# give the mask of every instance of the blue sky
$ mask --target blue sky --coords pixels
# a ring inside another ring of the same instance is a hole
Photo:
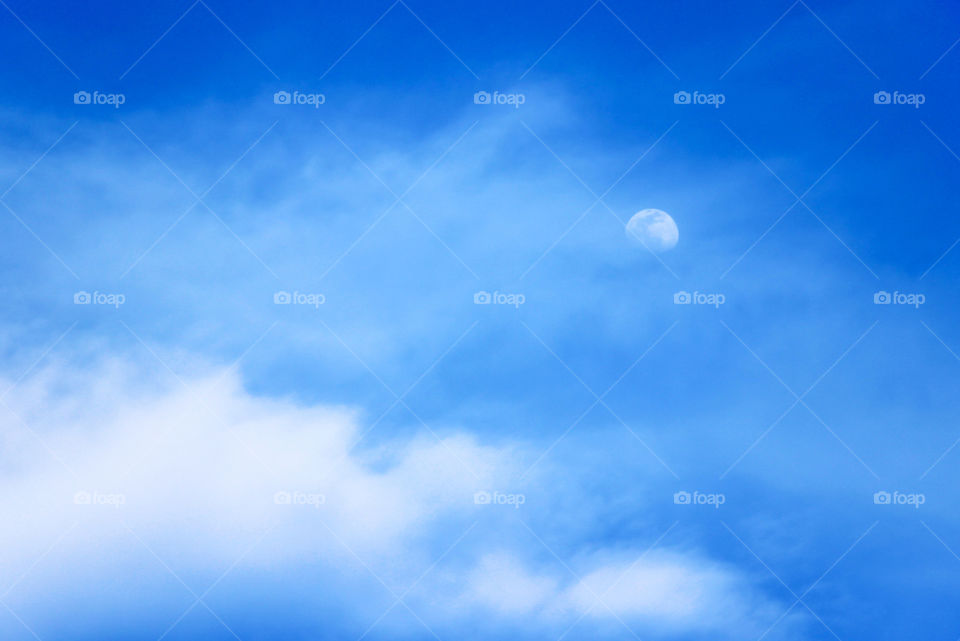
[[[951,606],[960,583],[960,522],[956,517],[960,356],[955,283],[960,271],[955,193],[960,163],[955,111],[960,77],[960,11],[944,3],[539,3],[228,4],[205,0],[137,6],[105,1],[88,6],[3,0],[0,15],[2,289],[0,627],[4,639],[635,639],[957,639],[960,619]],[[656,254],[627,238],[626,221],[648,207],[669,212],[680,231],[677,246]],[[676,304],[683,292],[721,304]],[[486,105],[478,92],[507,98]]]

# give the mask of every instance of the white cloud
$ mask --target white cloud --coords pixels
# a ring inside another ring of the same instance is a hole
[[[705,632],[720,634],[734,630],[759,634],[764,630],[757,622],[775,620],[778,614],[763,597],[747,583],[738,571],[694,554],[636,551],[633,555],[621,553],[623,560],[609,561],[593,558],[577,565],[587,570],[579,580],[560,565],[537,570],[505,552],[492,553],[483,557],[469,575],[464,600],[499,614],[533,617],[546,624],[569,622],[582,618],[597,620],[619,620],[648,631]]]
[[[246,393],[233,373],[191,380],[186,388],[174,382],[155,392],[133,390],[124,381],[125,373],[107,368],[88,373],[90,384],[78,386],[73,371],[60,376],[48,372],[32,385],[20,390],[13,410],[25,419],[33,434],[12,415],[2,418],[12,441],[3,454],[4,466],[19,471],[4,478],[4,512],[24,510],[23,527],[3,530],[0,539],[7,549],[32,545],[76,518],[90,515],[90,506],[74,504],[74,495],[81,491],[124,495],[124,503],[118,514],[131,528],[167,528],[173,518],[187,519],[193,526],[189,533],[170,528],[169,537],[195,540],[198,535],[220,543],[223,530],[253,531],[278,520],[288,532],[308,539],[319,524],[307,528],[303,505],[276,505],[277,492],[321,497],[317,515],[358,552],[387,553],[424,528],[430,519],[445,512],[465,512],[473,507],[472,496],[478,487],[492,485],[509,465],[504,452],[478,444],[464,434],[427,435],[399,445],[388,461],[378,462],[352,448],[361,434],[355,413],[343,408],[303,407],[288,401],[257,398]],[[94,518],[94,525],[115,530],[117,524]],[[293,545],[284,553],[295,556],[304,550]],[[222,551],[228,558],[242,543]]]
[[[484,446],[468,433],[443,431],[439,440],[429,433],[381,447],[355,448],[363,420],[353,411],[339,407],[306,407],[288,400],[256,397],[245,391],[234,372],[214,371],[181,384],[173,379],[164,383],[127,362],[114,361],[87,368],[53,367],[20,384],[8,399],[13,411],[0,417],[5,442],[0,458],[0,510],[9,526],[0,530],[0,563],[11,577],[23,576],[11,592],[25,610],[42,610],[51,591],[76,597],[99,595],[106,610],[128,595],[114,584],[146,563],[163,576],[154,553],[179,574],[210,577],[194,587],[201,590],[234,563],[267,578],[277,591],[294,590],[285,581],[304,572],[321,574],[326,598],[341,600],[345,620],[368,621],[393,599],[383,590],[376,594],[339,587],[372,573],[400,594],[418,581],[408,600],[428,606],[431,625],[449,625],[478,615],[508,627],[519,618],[550,630],[585,614],[598,618],[616,617],[677,631],[720,630],[722,621],[737,621],[740,630],[750,626],[764,600],[735,572],[692,554],[661,553],[635,564],[601,557],[576,563],[584,582],[578,583],[558,566],[536,565],[529,540],[500,539],[496,549],[489,544],[518,510],[495,505],[474,506],[473,493],[479,489],[510,488],[521,469],[510,446]],[[77,492],[89,492],[90,504],[75,504]],[[441,556],[445,558],[435,572],[422,572]],[[467,532],[476,533],[451,548],[451,543]],[[291,500],[277,505],[278,492]],[[152,587],[144,596],[159,598]]]
[[[652,626],[693,630],[721,631],[734,626],[742,630],[758,612],[751,611],[764,601],[748,585],[738,571],[697,556],[668,553],[651,553],[634,563],[626,561],[602,565],[585,576],[582,581],[566,590],[560,600],[575,610],[593,617],[606,617],[612,614],[627,620],[641,621]]]
[[[468,607],[472,605],[488,608],[498,613],[508,615],[524,615],[532,613],[547,605],[556,595],[559,582],[555,578],[536,575],[523,566],[522,562],[507,553],[500,552],[484,555],[467,578],[467,589],[463,598]]]

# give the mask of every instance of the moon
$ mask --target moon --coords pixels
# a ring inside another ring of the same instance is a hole
[[[625,227],[628,238],[636,244],[647,248],[655,252],[661,252],[669,250],[676,246],[679,238],[678,228],[673,218],[664,211],[656,209],[643,209],[632,216]]]

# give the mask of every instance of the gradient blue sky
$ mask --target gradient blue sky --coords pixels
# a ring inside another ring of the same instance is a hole
[[[3,379],[0,394],[0,635],[5,639],[683,639],[956,639],[960,634],[958,439],[960,220],[957,215],[960,8],[947,3],[777,2],[343,3],[49,3],[2,0],[0,10],[0,194]],[[681,231],[677,247],[656,257],[627,241],[624,223],[644,207],[669,211]],[[677,291],[724,294],[721,307],[673,304]],[[322,106],[274,104],[276,91],[324,94]],[[523,305],[475,305],[478,290],[523,295]],[[720,107],[674,103],[678,90],[725,96]],[[77,91],[124,95],[122,106],[74,104]],[[522,106],[474,104],[477,91],[524,95]],[[723,495],[721,507],[675,504],[678,491]],[[924,295],[921,306],[874,304],[878,291]],[[323,295],[320,306],[274,304],[278,291]],[[79,291],[123,295],[123,305],[74,304]],[[876,504],[878,490],[923,497],[921,506]],[[477,505],[478,490],[522,497],[523,505]],[[923,95],[922,105],[875,104],[879,92]],[[324,498],[319,506],[276,503],[277,492]]]

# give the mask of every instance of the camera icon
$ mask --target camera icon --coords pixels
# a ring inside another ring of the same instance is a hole
[[[490,493],[486,491],[479,491],[474,493],[474,503],[478,505],[487,505],[491,503],[492,498]]]
[[[491,294],[485,291],[479,291],[474,294],[474,304],[490,304],[492,299]]]
[[[83,305],[91,303],[91,296],[89,292],[83,291],[79,291],[74,294],[73,298],[74,304],[79,304]]]
[[[273,102],[276,104],[290,104],[291,100],[291,94],[286,91],[276,91],[273,96]]]
[[[73,500],[74,504],[79,505],[90,505],[92,501],[92,497],[90,493],[86,491],[79,491],[74,495]]]
[[[891,303],[891,296],[889,292],[883,291],[879,291],[874,294],[873,298],[874,304],[881,304],[885,305]]]
[[[692,299],[690,293],[685,291],[677,291],[673,296],[674,304],[690,304]]]
[[[874,503],[878,505],[887,505],[891,503],[891,494],[886,491],[879,491],[873,494],[873,499]]]
[[[479,91],[475,93],[473,98],[474,104],[490,104],[491,100],[491,96],[489,92],[485,91]]]
[[[686,91],[679,91],[674,94],[673,99],[674,104],[691,104],[691,94]]]
[[[885,91],[879,91],[874,94],[873,98],[874,104],[891,104],[891,96],[889,92]]]
[[[680,505],[687,505],[691,503],[691,494],[686,491],[680,491],[673,494],[673,500],[675,504]]]
[[[289,292],[283,291],[279,291],[274,294],[273,299],[275,304],[291,304],[291,296]]]
[[[83,104],[91,104],[91,94],[86,91],[80,91],[73,94],[73,100],[74,104],[82,105]]]
[[[280,505],[290,505],[292,502],[292,497],[290,493],[285,491],[280,491],[274,494],[273,500],[275,504]]]

